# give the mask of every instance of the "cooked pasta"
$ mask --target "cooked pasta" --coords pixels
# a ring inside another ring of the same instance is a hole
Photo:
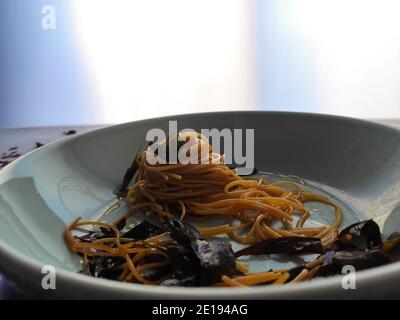
[[[127,194],[131,212],[142,210],[155,213],[162,216],[171,217],[177,213],[171,211],[171,204],[179,208],[181,216],[221,216],[226,217],[231,226],[224,225],[220,227],[220,233],[226,233],[235,241],[245,244],[252,244],[265,239],[286,236],[312,236],[320,238],[326,247],[336,239],[342,218],[342,211],[335,203],[324,197],[304,191],[300,188],[300,184],[290,181],[284,181],[268,183],[265,178],[253,179],[245,179],[239,176],[223,162],[223,155],[218,159],[221,163],[199,164],[169,164],[149,165],[146,160],[147,152],[143,151],[139,159],[139,169],[136,181]],[[332,206],[336,212],[332,225],[318,228],[306,228],[304,224],[311,214],[303,204],[310,201],[319,202]],[[248,229],[245,235],[236,235],[238,230]],[[210,152],[209,156],[212,161],[217,162],[215,154]],[[240,229],[232,223],[240,221]],[[295,214],[299,216],[296,223],[293,223]],[[204,138],[198,138],[199,143],[204,144]],[[274,222],[280,222],[280,226],[274,226]],[[216,227],[214,235],[219,233]],[[207,144],[205,148],[212,150]]]
[[[182,220],[198,217],[224,217],[225,223],[211,227],[198,229],[199,235],[196,239],[209,239],[221,235],[228,236],[233,241],[246,245],[253,245],[269,239],[292,237],[311,237],[319,239],[325,249],[337,240],[342,219],[342,209],[328,198],[303,190],[301,185],[292,181],[269,182],[265,177],[245,178],[237,175],[235,170],[228,167],[224,162],[224,156],[212,153],[211,145],[198,133],[187,133],[185,138],[195,137],[196,144],[191,146],[190,150],[197,150],[199,164],[184,163],[149,164],[150,149],[143,151],[137,158],[138,169],[135,178],[126,195],[126,201],[130,215],[140,211],[159,218],[161,222],[178,218]],[[121,220],[111,224],[96,221],[81,222],[78,218],[68,226],[65,232],[65,238],[69,247],[82,256],[84,272],[93,275],[96,271],[91,270],[95,258],[102,259],[101,263],[113,263],[111,271],[117,273],[117,280],[153,285],[165,284],[171,276],[173,260],[171,253],[175,250],[184,250],[180,247],[173,247],[177,241],[166,231],[161,231],[156,235],[141,239],[125,237],[119,226]],[[236,261],[234,268],[236,271],[230,274],[223,274],[210,285],[218,287],[225,286],[243,287],[264,284],[278,285],[308,280],[314,276],[323,261],[323,254],[318,259],[303,268],[293,278],[288,270],[281,270],[252,273],[246,264]],[[311,213],[304,204],[308,202],[319,202],[332,207],[335,213],[330,225],[308,228],[305,224]],[[74,232],[91,225],[92,230],[83,237],[77,236]],[[206,156],[208,161],[204,161],[204,147]],[[101,232],[101,236],[95,233]]]

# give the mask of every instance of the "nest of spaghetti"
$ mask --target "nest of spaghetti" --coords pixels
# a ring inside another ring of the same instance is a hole
[[[81,255],[83,263],[83,273],[93,276],[122,281],[154,285],[177,286],[232,286],[239,287],[266,284],[275,285],[309,280],[316,277],[342,273],[340,268],[351,263],[358,270],[388,263],[395,259],[400,238],[395,233],[390,240],[382,243],[379,227],[371,219],[350,226],[339,233],[342,217],[342,209],[329,199],[303,190],[300,184],[290,181],[270,182],[263,178],[242,177],[224,163],[224,155],[212,153],[212,147],[204,137],[195,132],[188,132],[179,137],[183,142],[179,151],[186,156],[186,163],[171,163],[167,157],[163,164],[153,158],[161,156],[154,152],[154,145],[139,153],[125,175],[120,189],[129,211],[126,216],[113,223],[74,220],[66,229],[65,236],[69,248]],[[316,259],[292,269],[270,270],[263,272],[251,272],[248,265],[242,262],[241,256],[265,255],[286,254],[292,255],[317,254]],[[333,208],[332,224],[319,227],[306,227],[305,223],[311,214],[304,204],[310,201],[322,203]],[[138,212],[146,213],[153,222],[146,220],[131,228],[126,223],[127,216],[134,215]],[[195,228],[190,221],[203,220],[212,221],[216,217],[224,223],[205,228]],[[232,240],[246,247],[234,253],[231,245]],[[171,140],[162,141],[168,148]]]
[[[152,160],[154,156],[149,150],[142,152],[138,159],[138,171],[135,183],[130,188],[127,194],[130,212],[133,213],[139,210],[165,217],[171,218],[179,215],[183,220],[186,216],[197,217],[221,217],[227,219],[225,224],[215,228],[215,233],[227,234],[232,240],[244,244],[253,244],[266,239],[282,237],[299,236],[317,237],[321,239],[323,245],[327,246],[337,238],[338,232],[342,217],[342,211],[335,203],[324,197],[301,190],[301,184],[291,181],[269,182],[264,178],[255,179],[241,177],[237,175],[235,170],[228,167],[224,162],[224,156],[212,152],[212,148],[205,137],[197,133],[188,133],[181,138],[188,143],[192,139],[192,144],[181,148],[180,152],[187,152],[190,160],[190,153],[194,153],[197,163],[158,164],[150,165],[148,159]],[[334,208],[335,214],[330,225],[314,228],[303,227],[311,214],[304,204],[310,201],[324,203]]]

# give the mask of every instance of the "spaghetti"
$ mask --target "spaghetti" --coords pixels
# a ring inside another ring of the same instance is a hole
[[[323,247],[327,247],[337,240],[342,217],[342,212],[339,206],[327,198],[302,190],[300,185],[291,181],[269,182],[264,178],[254,179],[244,179],[225,164],[223,155],[213,154],[211,146],[199,133],[186,133],[185,140],[195,137],[195,143],[188,151],[198,150],[200,164],[152,164],[148,163],[149,149],[141,153],[137,159],[138,170],[134,182],[127,192],[126,199],[130,214],[140,211],[159,217],[161,221],[178,217],[185,220],[189,217],[225,217],[225,223],[212,227],[199,229],[201,236],[205,239],[224,234],[240,244],[252,245],[267,239],[285,237],[312,237],[319,238]],[[159,285],[171,276],[171,259],[170,249],[176,241],[165,232],[140,240],[124,237],[117,223],[111,224],[100,222],[81,222],[78,218],[65,229],[65,237],[69,248],[81,255],[85,270],[89,269],[94,258],[102,258],[103,265],[107,261],[114,263],[111,270],[118,274],[117,280],[154,285]],[[279,285],[289,282],[303,281],[311,278],[323,262],[322,256],[311,265],[304,267],[295,277],[291,277],[287,270],[250,273],[247,265],[237,262],[235,266],[239,276],[224,274],[212,285],[241,287],[263,284]],[[311,214],[304,204],[312,201],[332,206],[335,212],[332,224],[319,227],[306,227],[305,223]],[[74,235],[74,231],[79,230],[88,225],[101,230],[104,236],[98,237],[91,234],[84,239]],[[204,164],[204,147],[208,162]],[[93,270],[85,272],[93,274]]]
[[[285,236],[311,236],[320,238],[326,247],[336,239],[342,218],[342,211],[336,204],[324,197],[304,191],[300,188],[299,184],[289,181],[284,181],[268,183],[264,178],[256,179],[245,179],[239,176],[223,162],[223,156],[218,157],[210,151],[208,155],[211,164],[181,164],[149,165],[146,159],[147,154],[145,150],[139,158],[139,169],[136,182],[130,189],[127,196],[130,206],[130,212],[141,210],[155,213],[161,216],[172,217],[177,213],[171,211],[171,203],[179,208],[181,216],[219,216],[226,217],[230,225],[221,226],[220,233],[226,233],[235,241],[245,244],[252,244],[268,238],[273,238]],[[311,214],[303,204],[310,201],[319,202],[332,206],[335,211],[335,218],[331,225],[318,228],[308,228],[303,226]],[[241,229],[247,229],[247,234],[239,236],[235,233],[238,227],[232,224],[236,221],[241,223]],[[209,145],[204,146],[205,137],[197,137],[198,145],[211,150]],[[294,215],[299,215],[297,222],[293,226]],[[217,227],[213,235],[218,234]]]

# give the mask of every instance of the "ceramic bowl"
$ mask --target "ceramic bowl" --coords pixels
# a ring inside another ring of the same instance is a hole
[[[260,299],[293,298],[375,298],[399,295],[400,264],[396,263],[356,273],[356,290],[343,290],[341,276],[318,279],[309,282],[280,286],[262,286],[250,288],[176,288],[140,285],[93,278],[77,273],[80,269],[79,258],[66,247],[63,237],[65,226],[78,216],[88,218],[99,212],[115,199],[114,191],[143,141],[148,130],[154,128],[168,129],[168,120],[177,120],[179,128],[255,129],[255,165],[258,170],[302,178],[329,194],[345,206],[345,221],[373,218],[379,223],[384,235],[400,229],[400,131],[396,128],[356,119],[314,114],[270,112],[224,112],[183,115],[139,121],[108,127],[66,138],[25,155],[8,166],[0,172],[0,267],[7,275],[33,294],[56,298],[128,298],[151,299],[161,298],[182,299]],[[56,290],[43,290],[41,284],[44,275],[42,268],[46,265],[54,266],[56,271]]]

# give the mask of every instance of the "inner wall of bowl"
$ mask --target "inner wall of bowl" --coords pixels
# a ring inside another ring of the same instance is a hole
[[[191,115],[142,121],[107,128],[82,135],[61,143],[57,143],[37,151],[13,165],[0,175],[0,210],[1,214],[0,233],[1,240],[23,254],[44,263],[70,270],[80,270],[79,258],[66,247],[63,237],[65,226],[78,216],[88,219],[112,203],[114,199],[113,191],[120,182],[125,171],[140,148],[148,130],[154,128],[168,129],[168,120],[177,120],[179,129],[192,128],[196,130],[218,128],[255,129],[255,165],[258,170],[296,176],[313,181],[333,190],[340,190],[334,194],[361,218],[376,218],[386,233],[400,228],[398,209],[398,202],[400,190],[400,165],[399,130],[356,120],[314,115],[263,112],[245,113],[228,113]]]

